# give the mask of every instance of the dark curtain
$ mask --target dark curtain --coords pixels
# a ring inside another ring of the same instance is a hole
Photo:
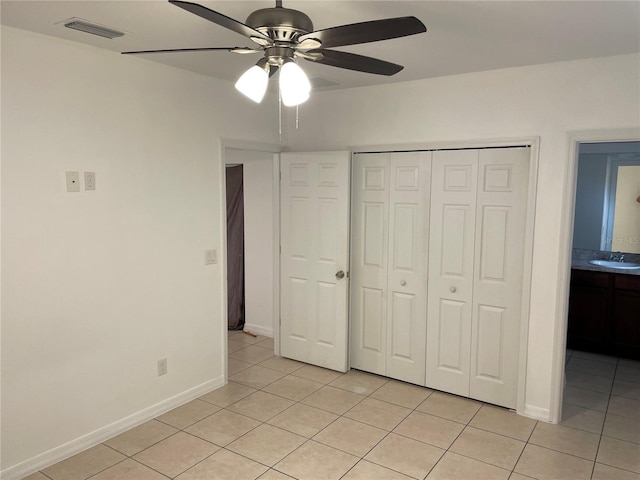
[[[227,275],[228,297],[228,330],[242,330],[245,322],[244,261],[244,216],[243,193],[243,166],[226,167],[226,191],[227,213]]]

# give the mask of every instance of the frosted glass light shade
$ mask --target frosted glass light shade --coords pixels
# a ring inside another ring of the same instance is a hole
[[[311,85],[304,71],[293,61],[288,61],[281,68],[279,76],[279,84],[282,101],[285,106],[296,106],[306,101],[310,95]]]
[[[243,74],[238,80],[235,85],[236,89],[253,101],[257,103],[261,102],[265,94],[268,83],[268,75],[264,68],[254,65]]]

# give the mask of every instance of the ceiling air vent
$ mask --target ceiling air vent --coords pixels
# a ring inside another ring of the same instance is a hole
[[[121,37],[125,34],[119,31],[88,22],[80,19],[75,18],[65,21],[64,26],[68,28],[99,36],[106,38],[112,39],[114,38]]]

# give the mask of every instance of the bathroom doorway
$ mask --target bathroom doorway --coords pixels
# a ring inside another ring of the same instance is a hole
[[[553,374],[555,387],[553,391],[554,401],[552,416],[556,421],[568,424],[580,418],[585,418],[584,411],[596,406],[579,404],[586,398],[602,397],[605,406],[613,384],[612,366],[605,363],[617,361],[616,357],[610,358],[593,354],[567,351],[568,316],[570,296],[570,284],[572,261],[575,257],[574,249],[585,251],[594,251],[606,256],[606,251],[602,245],[602,240],[608,235],[605,228],[607,211],[606,197],[609,192],[607,170],[611,171],[611,161],[607,166],[607,156],[612,154],[614,149],[623,154],[633,153],[630,149],[636,149],[640,142],[640,132],[637,128],[628,130],[575,132],[570,135],[570,154],[566,187],[568,195],[564,213],[565,225],[565,257],[560,274],[564,286],[559,287],[565,292],[564,302],[559,305],[562,321],[558,329],[559,333]],[[583,185],[584,177],[594,179],[596,170],[603,172],[603,178],[597,182],[598,186]],[[591,172],[579,171],[580,155],[591,155],[590,163],[585,170],[595,170]],[[599,373],[580,371],[579,364],[585,364],[595,362],[591,367],[598,368]],[[581,395],[580,388],[601,390],[592,395]],[[591,193],[586,196],[582,193],[585,189]],[[585,218],[589,221],[583,223]]]

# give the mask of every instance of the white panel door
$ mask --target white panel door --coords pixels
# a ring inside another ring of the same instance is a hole
[[[475,247],[474,285],[472,326],[470,397],[511,408],[516,405],[520,335],[525,224],[530,148],[510,148],[506,149],[487,149],[479,151],[479,161]]]
[[[434,151],[432,167],[431,202],[431,223],[429,239],[428,298],[426,386],[465,396],[469,395],[471,339],[471,323],[473,291],[474,244],[476,211],[476,195],[478,150]]]
[[[387,376],[421,385],[425,385],[426,315],[426,300],[427,282],[426,273],[429,224],[429,199],[431,164],[431,152],[392,153],[390,167],[389,234],[387,344]]]
[[[426,326],[426,257],[429,217],[428,205],[430,178],[430,151],[398,153],[361,154],[354,156],[352,192],[352,263],[351,367],[419,384],[424,386]]]
[[[347,270],[348,264],[349,201],[348,197],[349,175],[349,152],[315,152],[311,153],[281,153],[281,356],[344,372],[347,370],[348,288]]]
[[[387,289],[389,186],[389,153],[381,154],[362,154],[354,155],[353,162],[352,201],[352,234],[351,303],[351,342],[350,357],[351,367],[386,376],[387,322]]]

